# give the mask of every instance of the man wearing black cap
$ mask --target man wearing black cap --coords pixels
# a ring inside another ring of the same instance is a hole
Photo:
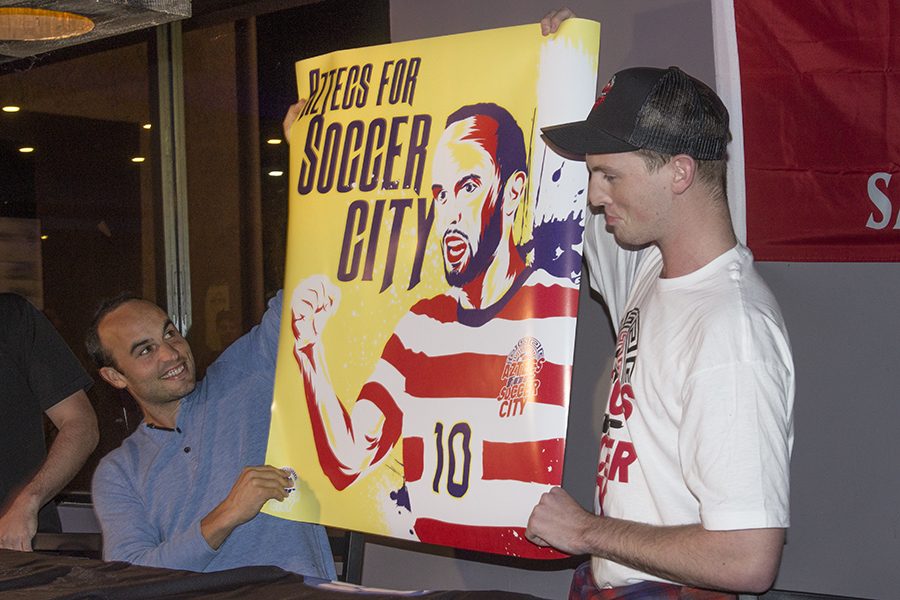
[[[720,598],[728,595],[676,586],[740,592],[762,592],[770,586],[778,569],[788,516],[788,466],[792,442],[793,364],[785,326],[775,299],[754,268],[751,252],[735,239],[727,204],[725,178],[728,113],[718,96],[703,83],[674,68],[629,68],[613,75],[585,121],[543,129],[548,142],[564,153],[584,156],[590,175],[588,199],[595,211],[588,219],[585,249],[593,287],[604,296],[617,331],[617,345],[601,445],[594,514],[587,513],[559,487],[544,495],[530,518],[527,535],[532,541],[574,554],[591,554],[592,561],[576,571],[570,598],[615,598],[626,592],[636,597]],[[554,30],[549,15],[543,23],[546,32]]]

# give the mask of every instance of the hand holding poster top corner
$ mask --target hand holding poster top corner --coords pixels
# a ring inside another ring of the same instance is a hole
[[[284,313],[267,462],[295,466],[299,496],[289,507],[271,503],[263,510],[278,516],[419,541],[527,557],[560,557],[558,553],[532,544],[523,537],[528,516],[542,493],[561,482],[580,273],[586,178],[583,164],[568,162],[547,149],[539,135],[543,125],[581,118],[594,100],[599,24],[570,19],[555,36],[543,37],[538,24],[338,52],[298,63],[299,97],[309,99],[291,128],[291,191]]]

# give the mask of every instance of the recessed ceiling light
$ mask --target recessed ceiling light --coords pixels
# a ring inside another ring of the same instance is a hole
[[[41,240],[47,240],[49,236],[45,234],[42,234],[40,237]]]
[[[18,149],[20,153],[30,153],[34,152],[35,149],[32,147],[21,147]]]
[[[5,7],[0,9],[0,39],[7,41],[14,40],[25,41],[54,40],[67,38],[85,34],[94,29],[94,22],[88,17],[64,11],[17,7]]]
[[[269,138],[271,139],[267,139],[267,144],[274,145],[278,145],[282,143],[282,140],[279,138]]]
[[[9,105],[2,107],[2,111],[4,112],[11,113],[18,112],[22,109],[19,106]]]
[[[148,130],[152,128],[152,124],[150,123],[146,123],[142,125],[142,127],[143,129]]]
[[[284,175],[283,171],[279,170],[273,170],[268,172],[268,175],[272,177],[279,177]]]
[[[145,157],[136,156],[138,157],[133,157],[131,160],[131,162],[137,163],[141,163],[145,161]]]

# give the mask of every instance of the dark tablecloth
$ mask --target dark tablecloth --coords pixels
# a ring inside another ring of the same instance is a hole
[[[533,600],[535,596],[499,591],[446,591],[392,592],[304,578],[276,567],[247,567],[212,573],[203,573],[147,567],[68,556],[0,550],[0,599],[21,598],[31,600],[58,599],[98,599],[121,600],[198,598],[207,599],[237,599],[250,598],[254,600],[286,599],[319,600],[377,600],[402,597],[425,598],[431,600]]]

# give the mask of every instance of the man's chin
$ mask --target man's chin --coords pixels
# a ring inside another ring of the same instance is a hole
[[[179,397],[183,397],[191,393],[196,387],[196,378],[191,378],[193,379],[182,381],[178,387],[177,385],[176,393]]]
[[[449,270],[445,264],[445,276],[448,283],[454,287],[461,287],[470,281],[471,279],[468,274],[468,270],[464,266]]]

